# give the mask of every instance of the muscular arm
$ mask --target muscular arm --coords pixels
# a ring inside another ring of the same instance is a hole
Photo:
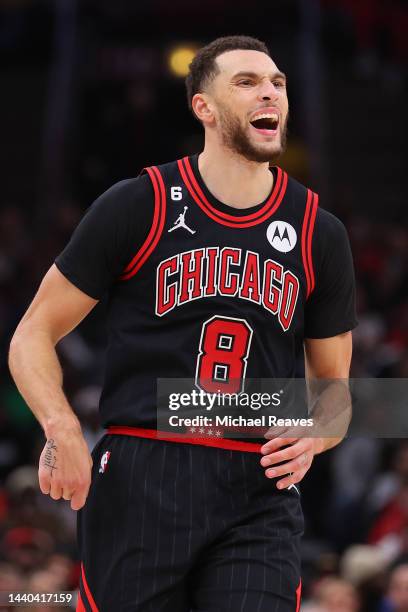
[[[286,488],[301,481],[311,466],[314,456],[335,446],[341,441],[346,433],[349,420],[349,415],[340,414],[339,419],[340,423],[336,429],[342,434],[337,437],[299,437],[299,433],[294,437],[276,437],[263,445],[261,451],[263,455],[261,464],[266,470],[265,474],[268,478],[285,477],[277,482],[277,488]],[[352,336],[350,331],[330,338],[314,339],[306,339],[304,344],[305,350],[306,376],[310,393],[314,394],[314,382],[320,379],[348,379],[352,352]],[[315,419],[324,416],[324,403],[314,414]]]
[[[92,462],[89,452],[82,434],[80,425],[63,392],[62,385],[63,380],[61,367],[55,349],[56,344],[82,321],[98,301],[85,294],[65,278],[54,264],[45,276],[33,301],[18,326],[10,344],[9,361],[10,371],[21,394],[43,428],[47,441],[40,459],[39,476],[41,490],[55,499],[62,497],[70,499],[72,508],[79,509],[85,502],[90,483],[90,470]]]
[[[43,428],[47,441],[40,458],[39,477],[41,490],[55,499],[70,499],[72,508],[79,509],[85,502],[90,483],[92,461],[78,421],[62,390],[62,373],[55,349],[59,340],[75,328],[87,315],[111,286],[144,243],[151,228],[155,207],[154,193],[149,176],[144,176],[118,182],[96,199],[86,212],[64,249],[58,256],[42,282],[38,292],[19,325],[11,342],[9,362],[11,372],[19,390]]]

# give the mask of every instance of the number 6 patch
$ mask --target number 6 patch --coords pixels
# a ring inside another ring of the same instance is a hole
[[[202,328],[196,372],[196,385],[201,389],[210,393],[224,392],[229,393],[240,393],[244,390],[245,376],[253,331],[246,320],[230,317],[226,317],[215,315],[205,322]]]

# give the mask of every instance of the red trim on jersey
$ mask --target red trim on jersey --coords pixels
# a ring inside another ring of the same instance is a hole
[[[262,445],[258,443],[242,442],[237,440],[213,438],[192,438],[187,435],[174,433],[155,431],[157,430],[123,426],[111,426],[106,430],[110,434],[114,434],[134,436],[178,443],[183,443],[213,447],[239,451],[259,453]]]
[[[86,609],[83,603],[80,592],[79,591],[78,596],[76,610],[76,612],[86,612]]]
[[[177,162],[181,176],[191,196],[200,207],[210,218],[219,223],[231,227],[236,227],[241,228],[254,226],[264,221],[274,213],[279,207],[286,191],[288,179],[287,174],[277,166],[277,179],[271,194],[266,203],[256,212],[238,217],[218,210],[208,200],[202,190],[194,174],[189,158],[185,157]]]
[[[317,211],[318,205],[318,195],[314,193],[310,223],[309,224],[307,244],[307,251],[311,281],[310,293],[314,290],[315,284],[315,277],[313,264],[312,251],[312,239],[314,228]]]
[[[318,196],[309,189],[307,191],[307,198],[302,228],[301,243],[302,259],[306,277],[306,299],[309,297],[315,286],[315,279],[312,255],[312,239],[318,204]]]
[[[307,197],[305,210],[303,222],[302,226],[301,243],[302,260],[306,278],[306,296],[310,295],[309,294],[310,286],[310,276],[309,272],[307,259],[306,254],[306,234],[307,226],[310,214],[310,209],[312,198],[312,193],[308,188],[307,193]]]
[[[299,584],[296,590],[296,611],[294,612],[299,612],[300,610],[301,598],[302,582],[300,578]]]
[[[156,247],[164,228],[166,212],[166,198],[164,182],[160,172],[156,166],[145,169],[149,175],[153,185],[155,201],[154,206],[154,213],[152,225],[148,235],[144,243],[136,254],[126,267],[124,271],[119,278],[122,280],[127,280],[135,275],[151,254]]]
[[[98,612],[98,609],[88,585],[85,574],[83,563],[81,563],[81,579],[84,589],[87,600],[87,602],[91,608],[92,612]]]

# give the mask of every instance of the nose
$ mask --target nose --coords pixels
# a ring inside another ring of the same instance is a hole
[[[262,100],[267,101],[276,100],[278,96],[278,91],[274,84],[268,79],[265,79],[262,83],[259,90],[259,96]]]

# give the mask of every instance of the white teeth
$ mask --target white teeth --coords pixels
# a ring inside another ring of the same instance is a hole
[[[253,117],[252,121],[258,120],[260,119],[269,118],[275,121],[278,121],[278,115],[274,113],[263,113],[265,114],[260,114]]]

